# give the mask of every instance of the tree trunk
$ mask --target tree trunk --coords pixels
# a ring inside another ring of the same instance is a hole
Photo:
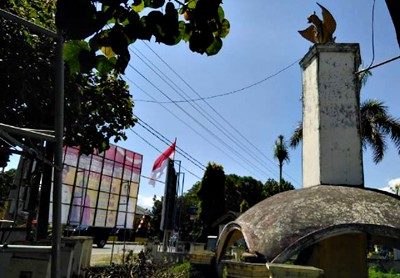
[[[279,186],[281,186],[282,180],[282,173],[283,163],[279,163]]]

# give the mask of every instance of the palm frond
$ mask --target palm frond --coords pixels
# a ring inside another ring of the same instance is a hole
[[[369,142],[373,152],[373,160],[375,164],[381,162],[384,156],[385,151],[387,148],[386,140],[385,139],[385,135],[378,131],[373,129],[372,132],[371,139]]]
[[[290,139],[290,143],[289,143],[292,148],[296,148],[300,143],[302,141],[303,131],[303,125],[301,121],[299,121],[297,126],[295,130],[294,130],[292,135]]]
[[[275,143],[274,152],[274,157],[281,163],[283,163],[283,161],[290,161],[289,157],[289,153],[287,149],[286,142],[284,141],[284,137],[283,135],[279,135],[278,138]]]
[[[367,71],[363,71],[360,75],[359,73],[358,77],[362,87],[365,85],[368,79],[368,78],[372,76],[372,72],[369,70],[365,70]]]

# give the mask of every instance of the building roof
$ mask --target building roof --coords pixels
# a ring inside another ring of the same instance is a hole
[[[395,195],[377,190],[342,186],[316,186],[308,188],[287,191],[268,198],[255,205],[225,227],[220,236],[217,249],[217,259],[220,259],[228,242],[240,232],[246,242],[249,251],[259,255],[266,261],[277,262],[283,262],[303,248],[330,236],[357,231],[361,231],[372,234],[394,238],[400,242],[400,197]]]
[[[149,210],[142,207],[138,205],[137,204],[135,213],[139,215],[150,215],[150,211]]]

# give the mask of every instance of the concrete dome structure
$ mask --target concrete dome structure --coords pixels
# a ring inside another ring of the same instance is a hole
[[[392,194],[377,190],[342,186],[315,186],[307,188],[284,192],[264,200],[254,206],[244,213],[234,221],[227,224],[220,236],[217,247],[217,261],[220,261],[227,247],[240,238],[244,239],[250,253],[256,254],[260,261],[283,263],[303,249],[327,238],[345,234],[361,232],[376,240],[390,239],[390,243],[400,249],[400,197]]]

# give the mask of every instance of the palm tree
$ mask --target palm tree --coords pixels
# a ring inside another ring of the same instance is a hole
[[[383,102],[377,100],[369,99],[362,103],[360,107],[361,123],[361,136],[363,148],[371,147],[373,151],[373,160],[376,164],[382,161],[384,153],[387,148],[388,137],[393,141],[400,155],[400,119],[397,119],[389,115],[387,106],[385,106]],[[302,139],[302,123],[300,122],[298,126],[294,131],[290,141],[290,146],[294,148],[297,147]]]
[[[283,164],[286,160],[288,163],[289,159],[289,153],[286,144],[284,140],[284,136],[283,135],[279,135],[278,138],[275,143],[274,150],[274,158],[276,158],[278,160],[279,164],[279,184],[281,184],[282,178],[282,172]]]

